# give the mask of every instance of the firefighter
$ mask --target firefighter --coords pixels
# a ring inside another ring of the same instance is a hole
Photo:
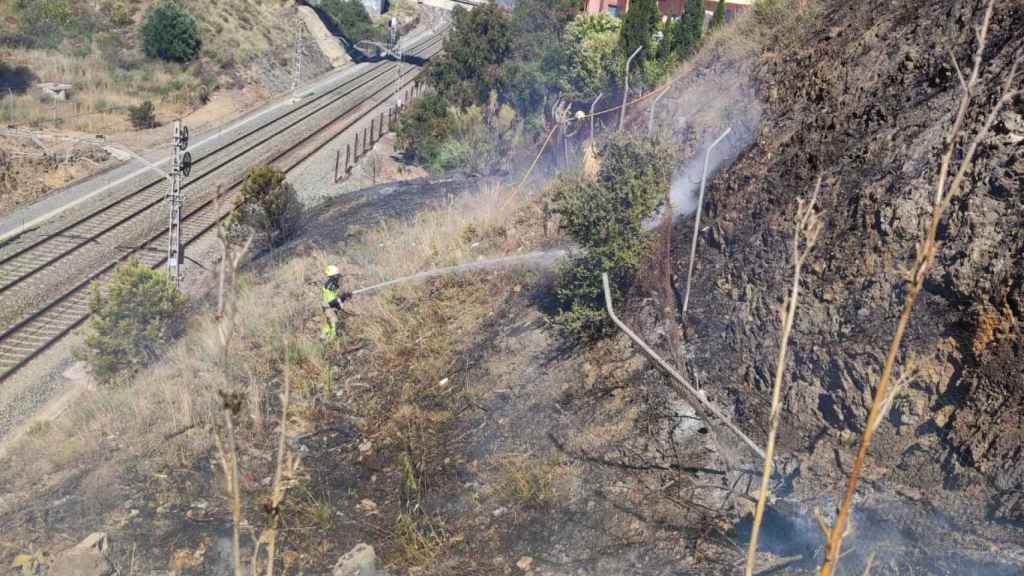
[[[342,303],[351,298],[353,293],[341,290],[341,278],[339,268],[334,265],[328,265],[325,271],[326,279],[322,288],[322,300],[321,304],[325,317],[325,323],[322,329],[322,338],[326,340],[336,338],[338,334],[338,326],[346,313],[342,308]]]

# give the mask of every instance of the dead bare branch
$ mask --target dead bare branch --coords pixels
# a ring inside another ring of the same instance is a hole
[[[843,499],[838,511],[835,524],[831,527],[827,541],[825,559],[818,573],[822,576],[832,576],[839,562],[842,542],[845,536],[854,497],[869,447],[891,397],[889,390],[900,347],[908,325],[914,305],[939,249],[938,232],[945,210],[960,190],[965,176],[971,165],[977,148],[986,137],[1002,109],[1021,93],[1016,78],[1021,56],[1016,55],[1008,75],[1004,80],[1000,96],[990,110],[985,122],[969,143],[958,171],[947,186],[950,165],[962,130],[964,117],[977,87],[991,19],[995,2],[989,0],[977,34],[977,43],[972,71],[962,94],[956,118],[951,129],[936,185],[936,193],[931,218],[923,238],[919,245],[903,306],[874,395],[862,439],[847,482]]]
[[[788,344],[795,316],[799,294],[802,266],[815,244],[822,228],[822,222],[815,207],[822,180],[819,175],[811,197],[808,201],[799,200],[796,215],[796,228],[792,243],[792,254],[793,272],[792,283],[784,318],[772,392],[768,437],[765,452],[759,495],[755,510],[746,562],[746,576],[752,576],[755,565],[759,532],[770,490],[769,485],[773,469],[773,461],[775,445],[780,422],[782,404],[781,399],[782,384]]]

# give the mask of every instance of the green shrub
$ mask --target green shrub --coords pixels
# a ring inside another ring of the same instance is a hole
[[[257,166],[252,169],[242,184],[242,199],[236,207],[232,219],[232,227],[248,229],[262,237],[268,247],[278,246],[291,236],[298,228],[301,222],[303,207],[292,185],[286,181],[285,173],[271,166]]]
[[[554,212],[560,216],[560,228],[581,246],[582,250],[563,265],[560,284],[556,295],[559,306],[556,321],[570,337],[580,340],[602,337],[609,327],[603,308],[602,272],[608,272],[614,292],[620,293],[628,289],[633,282],[648,251],[648,240],[645,225],[662,203],[668,191],[674,158],[668,147],[658,142],[618,136],[604,146],[599,155],[601,165],[596,176],[577,175],[559,178],[551,190]]]
[[[607,92],[609,85],[618,84],[625,62],[621,51],[618,46],[623,21],[607,14],[580,14],[567,26],[562,36],[565,54],[559,88],[566,98],[575,102],[591,102],[598,93]]]
[[[441,146],[448,138],[450,131],[449,104],[445,98],[437,94],[428,94],[415,101],[400,115],[396,133],[396,144],[407,160],[424,163],[437,156]]]
[[[507,163],[513,148],[522,140],[523,123],[513,108],[506,104],[498,104],[496,94],[492,93],[490,103],[485,107],[472,105],[464,109],[448,106],[444,97],[429,95],[419,100],[405,113],[401,116],[397,133],[398,145],[408,159],[420,162],[432,172],[437,173],[458,169],[466,169],[479,173],[485,173],[501,168]]]
[[[720,28],[725,24],[726,14],[726,5],[725,0],[718,0],[711,23],[710,28],[714,30]]]
[[[40,48],[56,48],[66,38],[86,37],[91,31],[89,16],[83,7],[70,0],[16,0],[15,5],[19,33],[30,42],[32,46]]]
[[[134,107],[130,107],[128,111],[130,120],[133,127],[137,129],[149,129],[157,126],[155,115],[155,109],[152,101],[146,100],[139,105]]]
[[[791,15],[795,11],[793,4],[790,0],[760,0],[753,5],[753,16],[757,22],[767,27],[779,27],[791,19]]]
[[[94,285],[90,299],[90,334],[86,337],[84,347],[77,355],[88,363],[91,371],[100,381],[107,382],[124,379],[156,358],[169,342],[180,334],[184,326],[184,309],[188,298],[176,288],[174,283],[164,271],[156,271],[133,259],[116,269],[105,293]]]
[[[193,60],[198,56],[201,46],[201,41],[197,24],[194,18],[190,15],[178,4],[172,0],[163,0],[147,13],[142,29],[144,54],[152,58],[158,58],[169,61],[186,62]]]

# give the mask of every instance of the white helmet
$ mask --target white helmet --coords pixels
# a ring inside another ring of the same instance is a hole
[[[336,276],[340,275],[340,269],[335,265],[328,265],[325,270],[325,275],[329,277]]]

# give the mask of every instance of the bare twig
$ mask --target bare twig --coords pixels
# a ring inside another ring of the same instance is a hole
[[[855,493],[868,451],[890,397],[889,388],[901,344],[911,317],[911,312],[940,247],[937,237],[945,210],[959,191],[979,144],[987,137],[992,126],[1003,108],[1022,93],[1016,77],[1022,55],[1017,54],[1002,87],[1001,96],[992,107],[983,125],[970,142],[959,168],[947,187],[949,168],[959,140],[964,118],[972,97],[976,92],[983,54],[986,46],[989,25],[995,1],[989,0],[978,33],[973,69],[962,93],[957,115],[951,129],[936,185],[936,194],[931,218],[924,237],[918,246],[915,264],[908,278],[908,289],[894,335],[889,347],[861,441],[835,522],[829,533],[825,558],[820,570],[820,576],[832,576],[837,566]]]
[[[241,262],[251,246],[255,236],[255,232],[251,232],[248,238],[237,253],[229,238],[222,219],[218,221],[216,236],[221,247],[222,255],[220,264],[217,305],[218,333],[221,346],[221,358],[222,366],[226,366],[230,342],[234,332],[237,307],[235,299],[225,299],[225,291],[234,287],[237,277],[237,272]],[[218,186],[215,196],[215,211],[218,217],[221,213],[221,187]]]
[[[268,511],[271,517],[270,525],[266,530],[261,538],[267,545],[267,561],[266,576],[273,576],[276,551],[276,541],[280,519],[280,508],[285,498],[289,482],[294,478],[300,463],[299,458],[287,451],[287,424],[290,394],[290,371],[286,355],[284,369],[284,388],[282,392],[282,410],[272,493]]]
[[[769,484],[772,473],[775,444],[781,416],[781,391],[788,344],[794,320],[798,300],[802,267],[815,244],[823,226],[815,207],[822,180],[819,175],[810,201],[799,200],[796,216],[796,230],[793,237],[792,248],[793,275],[791,290],[785,313],[773,385],[768,434],[759,495],[755,511],[746,562],[746,576],[752,576],[755,564],[759,531],[769,493]]]
[[[240,547],[240,529],[243,522],[238,462],[238,453],[234,419],[240,413],[243,398],[241,394],[220,389],[224,419],[224,441],[216,431],[214,437],[225,479],[225,491],[231,503],[233,525],[232,540],[232,552],[235,576],[243,576]],[[240,263],[255,237],[251,234],[239,252],[235,253],[221,219],[217,228],[217,237],[222,249],[222,255],[219,273],[217,312],[218,323],[217,327],[220,346],[220,366],[225,384],[231,381],[227,363],[230,343],[234,333],[237,304],[234,298],[227,298],[226,293],[234,288]],[[215,198],[216,215],[221,216],[221,190],[218,186]]]
[[[220,391],[220,395],[223,401],[222,409],[224,414],[226,444],[217,433],[214,436],[225,478],[225,490],[231,503],[233,525],[232,540],[232,551],[235,576],[243,576],[240,549],[240,528],[242,523],[241,502],[238,463],[238,455],[233,418],[240,408],[241,398],[229,392]]]

